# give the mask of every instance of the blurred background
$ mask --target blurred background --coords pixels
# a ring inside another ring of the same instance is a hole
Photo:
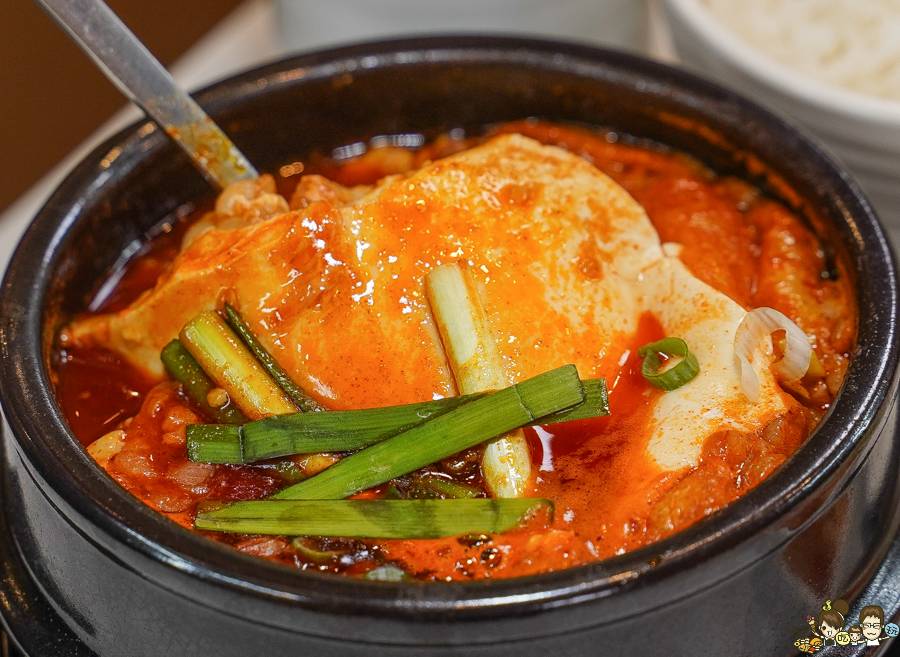
[[[190,89],[231,72],[294,51],[386,35],[459,31],[538,33],[643,51],[646,35],[645,0],[326,0],[190,0],[106,0],[109,5],[167,67],[175,66],[175,74]],[[0,214],[126,104],[123,98],[33,0],[1,0],[0,9],[0,161],[5,163],[0,181]],[[227,46],[230,32],[252,34],[256,44],[244,39],[232,49]],[[198,52],[189,52],[207,35],[207,44],[200,43]]]
[[[504,0],[153,0],[106,0],[185,88],[195,89],[240,70],[295,52],[380,37],[467,32],[537,35],[624,49],[682,65],[732,87],[805,127],[839,159],[863,187],[900,248],[900,0]],[[140,116],[32,0],[0,0],[0,160],[5,164],[0,180],[0,264],[4,264],[21,231],[65,172],[103,136]]]
[[[126,103],[121,95],[42,10],[31,0],[1,0],[0,8],[0,162],[4,163],[0,184],[0,212],[25,191]],[[218,22],[240,4],[240,0],[152,0],[109,0],[109,4],[165,65],[170,65]]]

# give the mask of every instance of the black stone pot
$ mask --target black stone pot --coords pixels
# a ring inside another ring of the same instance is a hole
[[[272,170],[307,154],[384,135],[416,133],[429,138],[458,127],[474,133],[493,123],[528,117],[603,126],[689,152],[720,172],[742,175],[804,213],[828,246],[830,257],[846,259],[860,304],[859,345],[840,396],[819,428],[796,455],[748,495],[678,535],[617,558],[569,570],[513,580],[464,583],[378,583],[299,572],[244,555],[178,527],[126,493],[92,461],[71,434],[54,398],[48,366],[54,334],[68,315],[81,309],[101,278],[129,249],[176,209],[213,194],[166,137],[147,123],[126,130],[84,160],[53,195],[25,236],[6,275],[0,299],[0,394],[7,423],[3,499],[9,521],[10,546],[31,577],[23,590],[36,588],[62,622],[73,654],[129,655],[394,655],[791,654],[797,626],[826,599],[853,599],[872,577],[895,537],[899,521],[897,421],[897,275],[885,234],[855,184],[797,129],[737,95],[680,71],[639,58],[587,47],[533,40],[467,37],[409,40],[356,46],[297,57],[235,77],[198,94],[199,100],[261,170]],[[30,601],[7,594],[2,601],[8,611]],[[31,654],[60,654],[34,645]]]

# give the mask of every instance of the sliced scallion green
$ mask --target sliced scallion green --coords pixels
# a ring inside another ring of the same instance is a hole
[[[410,499],[424,499],[439,498],[466,499],[480,497],[484,492],[475,487],[439,476],[426,476],[419,479],[409,492]]]
[[[256,360],[253,355],[215,311],[205,311],[186,324],[181,333],[180,340],[203,369],[219,386],[227,391],[230,397],[244,413],[254,419],[270,415],[295,412],[296,408],[291,401]]]
[[[401,568],[392,564],[383,564],[367,572],[363,577],[367,580],[373,581],[394,582],[407,581],[413,578]]]
[[[582,384],[585,398],[584,402],[574,407],[543,416],[531,422],[527,426],[538,426],[605,416],[609,415],[609,404],[608,393],[605,378],[583,380]]]
[[[188,459],[195,462],[206,463],[227,463],[238,464],[243,463],[241,432],[240,426],[223,424],[214,424],[212,425],[190,425],[186,426],[187,450]]]
[[[315,563],[322,564],[327,563],[341,556],[341,552],[328,550],[318,550],[310,546],[308,537],[300,536],[293,539],[292,544],[295,549],[299,553],[306,559]]]
[[[226,320],[230,326],[252,352],[259,362],[266,370],[272,378],[302,412],[323,411],[328,409],[317,401],[298,385],[262,344],[248,325],[232,306],[224,304]]]
[[[521,524],[529,514],[542,507],[552,511],[552,502],[541,498],[414,500],[262,500],[226,504],[198,502],[195,527],[202,530],[274,535],[328,536],[352,538],[425,539],[476,533],[495,534],[510,530]]]
[[[696,377],[700,369],[696,357],[690,352],[686,343],[682,339],[674,337],[668,337],[658,341],[642,346],[638,351],[638,355],[643,358],[642,369],[642,374],[648,382],[658,388],[668,391],[674,390],[684,385]],[[662,364],[661,353],[669,357],[681,357],[681,361],[664,371],[660,371]]]
[[[488,323],[470,267],[465,262],[453,262],[433,268],[425,277],[425,289],[439,334],[459,391],[464,394],[500,389],[509,384],[495,340]],[[482,473],[488,489],[497,497],[519,497],[525,493],[531,474],[530,450],[523,432],[518,429],[497,437],[486,446],[482,458]]]
[[[222,463],[248,463],[277,457],[315,452],[335,452],[359,450],[419,425],[432,418],[484,396],[489,393],[476,394],[385,408],[317,413],[295,413],[264,418],[244,424],[240,432],[222,432],[213,425],[192,425],[188,432],[188,452],[202,457],[200,461]],[[526,426],[542,425],[604,416],[609,414],[608,397],[604,378],[582,381],[585,401],[575,407],[544,416],[530,422]],[[242,454],[243,461],[215,460],[226,457],[224,440],[232,440],[231,454]],[[203,444],[207,441],[213,443],[208,452]]]
[[[183,386],[184,390],[209,417],[217,422],[227,424],[241,424],[246,422],[246,417],[234,404],[230,403],[222,407],[211,406],[208,402],[208,395],[216,386],[189,352],[178,339],[174,339],[164,347],[161,353],[161,359],[168,373]]]
[[[270,417],[248,423],[243,427],[244,455],[248,462],[285,455],[325,451],[351,451],[361,449],[396,434],[421,424],[431,418],[450,411],[483,395],[454,397],[419,403],[382,408],[305,414],[297,413]]]
[[[575,367],[568,364],[468,403],[409,430],[352,454],[309,479],[284,489],[273,495],[273,499],[340,499],[408,473],[547,415],[583,402],[584,394]]]

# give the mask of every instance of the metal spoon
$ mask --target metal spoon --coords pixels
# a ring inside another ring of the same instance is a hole
[[[208,181],[221,188],[237,180],[258,177],[258,172],[222,131],[174,80],[170,74],[102,0],[37,0],[58,24],[64,28],[84,52],[89,55],[109,79],[131,100],[144,110],[189,156]]]

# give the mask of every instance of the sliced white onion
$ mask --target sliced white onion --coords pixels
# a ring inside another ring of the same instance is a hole
[[[764,346],[763,352],[770,354],[771,350],[767,341],[772,332],[784,329],[786,336],[786,346],[783,358],[769,366],[774,374],[783,380],[790,382],[799,380],[808,370],[812,351],[808,337],[794,322],[777,310],[765,306],[748,312],[736,330],[734,343],[735,355],[740,365],[741,391],[753,402],[759,401],[760,385],[757,375],[750,363],[750,357],[757,348]]]

